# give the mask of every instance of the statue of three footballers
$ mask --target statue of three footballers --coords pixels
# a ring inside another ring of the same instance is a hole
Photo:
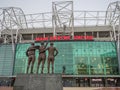
[[[33,69],[35,60],[35,50],[38,49],[39,50],[38,63],[37,68],[37,72],[36,72],[37,74],[39,70],[39,66],[40,66],[42,62],[41,73],[43,73],[45,61],[46,61],[46,51],[48,51],[48,58],[47,63],[48,67],[47,65],[48,73],[50,73],[50,63],[52,63],[52,73],[54,73],[54,65],[55,57],[58,53],[58,49],[57,51],[56,47],[52,46],[55,45],[51,42],[49,47],[47,47],[48,43],[47,41],[45,46],[43,41],[42,43],[41,41],[41,46],[35,46],[34,43],[31,43],[31,46],[27,49],[26,54],[28,57],[28,61],[27,72],[25,73],[28,73],[30,66],[31,63],[31,69],[30,73],[33,73]]]

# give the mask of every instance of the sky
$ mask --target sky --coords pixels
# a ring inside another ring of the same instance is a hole
[[[42,13],[47,12],[51,12],[52,10],[52,2],[59,1],[66,1],[64,0],[0,0],[0,7],[17,7],[21,8],[24,12],[26,14]],[[85,11],[83,10],[87,11],[106,11],[109,4],[109,3],[119,1],[117,0],[66,0],[69,1],[73,1],[73,5],[74,9],[75,10]]]

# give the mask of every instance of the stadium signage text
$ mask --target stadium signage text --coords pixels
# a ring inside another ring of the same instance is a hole
[[[49,39],[54,41],[59,40],[57,41],[61,40],[93,40],[93,36],[74,36],[74,38],[73,39],[69,36],[52,36],[50,37],[49,38]],[[44,41],[48,40],[48,37],[39,37],[35,38],[35,41]]]

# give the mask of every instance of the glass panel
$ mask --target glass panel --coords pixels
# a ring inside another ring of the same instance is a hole
[[[10,44],[1,44],[0,47],[0,75],[3,76],[12,76],[13,68],[13,64],[14,60],[13,62],[14,58],[12,50],[12,45]]]

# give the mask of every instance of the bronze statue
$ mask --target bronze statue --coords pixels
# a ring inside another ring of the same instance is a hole
[[[44,66],[46,58],[46,55],[45,50],[48,44],[48,41],[45,46],[43,41],[42,43],[41,41],[41,46],[38,47],[39,51],[38,61],[37,70],[37,74],[39,70],[39,67],[42,61],[42,66],[41,73],[43,73]]]
[[[50,63],[52,63],[52,73],[54,73],[54,65],[55,57],[58,53],[58,51],[54,46],[53,48],[53,43],[51,41],[50,45],[51,46],[46,49],[47,51],[48,49],[48,74],[50,71]],[[56,53],[55,54],[55,52],[56,52]]]
[[[31,46],[27,49],[26,54],[28,57],[28,61],[27,72],[25,73],[28,73],[31,62],[32,63],[31,68],[31,72],[29,73],[33,73],[33,68],[35,60],[35,49],[36,49],[33,42],[32,44],[31,42]]]

